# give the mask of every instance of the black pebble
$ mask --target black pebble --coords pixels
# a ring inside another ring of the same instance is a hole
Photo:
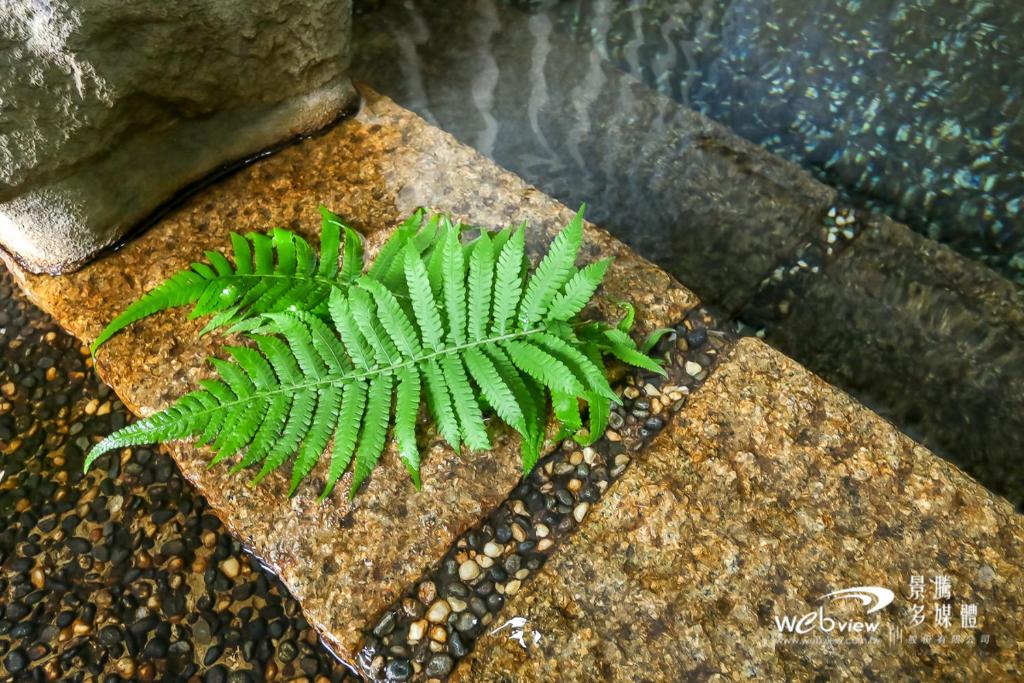
[[[23,670],[27,665],[29,660],[24,651],[19,648],[8,653],[4,659],[4,664],[9,673],[15,674]]]
[[[162,659],[166,657],[168,650],[168,645],[167,641],[160,637],[155,637],[149,641],[144,648],[143,653],[146,657],[157,659]]]
[[[388,681],[407,681],[412,674],[412,668],[409,662],[404,659],[394,659],[386,666],[385,674]]]

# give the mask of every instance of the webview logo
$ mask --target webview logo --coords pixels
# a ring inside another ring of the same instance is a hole
[[[824,604],[816,610],[800,616],[776,616],[775,621],[778,631],[785,633],[805,634],[815,630],[827,633],[849,634],[858,633],[874,633],[878,629],[879,621],[845,620],[827,615]],[[859,586],[835,591],[821,597],[820,601],[857,600],[866,608],[866,615],[876,613],[891,604],[895,597],[893,591],[886,588],[875,586]]]

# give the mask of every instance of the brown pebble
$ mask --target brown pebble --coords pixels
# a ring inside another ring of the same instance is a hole
[[[81,636],[90,634],[92,630],[91,625],[79,619],[75,619],[72,624],[72,633],[76,636]]]
[[[155,666],[151,663],[147,662],[139,666],[137,673],[139,680],[146,682],[151,681],[155,678],[156,671]]]
[[[38,589],[44,588],[45,582],[45,574],[40,567],[35,567],[31,573],[31,583]]]
[[[133,677],[136,671],[136,667],[134,661],[129,658],[118,660],[116,667],[117,671],[121,676],[129,679]]]
[[[420,601],[424,604],[431,604],[436,596],[436,585],[431,581],[424,581],[419,584],[418,589],[418,596]]]
[[[57,371],[55,367],[51,367],[47,369],[45,377],[47,381],[54,381],[57,377]]]

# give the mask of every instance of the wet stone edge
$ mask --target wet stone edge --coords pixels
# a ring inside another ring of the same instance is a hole
[[[638,370],[629,372],[615,385],[623,403],[613,408],[605,435],[588,448],[566,439],[514,488],[507,499],[477,525],[457,538],[440,562],[412,584],[398,600],[382,613],[366,636],[356,663],[362,674],[371,681],[444,681],[481,635],[501,624],[497,617],[508,598],[514,596],[570,533],[582,523],[593,506],[667,423],[671,415],[683,409],[690,395],[702,384],[732,347],[736,337],[721,329],[713,312],[698,307],[660,341],[654,353],[665,361],[666,377]]]
[[[850,207],[834,205],[823,213],[820,226],[809,239],[805,240],[784,262],[779,264],[760,283],[757,289],[746,303],[740,306],[736,319],[736,328],[739,333],[763,338],[772,327],[786,318],[800,299],[810,282],[821,273],[828,262],[836,258],[852,244],[861,233],[865,225],[860,216]]]

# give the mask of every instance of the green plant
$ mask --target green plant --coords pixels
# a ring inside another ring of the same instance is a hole
[[[234,266],[221,252],[205,251],[209,263],[196,263],[179,272],[132,304],[107,325],[91,346],[92,353],[123,329],[144,318],[174,307],[193,305],[190,319],[214,314],[200,334],[228,325],[230,332],[243,331],[263,314],[300,310],[324,317],[330,292],[336,289],[345,291],[364,268],[361,236],[342,222],[341,218],[324,207],[320,207],[322,219],[319,257],[302,237],[288,230],[274,228],[269,235],[250,233],[244,236],[231,232]],[[440,230],[451,226],[447,217],[436,215],[427,220],[421,208],[400,225],[374,263],[375,275],[393,283],[396,273],[395,258],[407,242],[413,241],[420,253],[429,254]]]
[[[441,435],[453,448],[486,449],[491,447],[482,404],[521,435],[522,466],[528,472],[539,458],[550,401],[562,433],[588,443],[604,432],[612,400],[619,400],[605,378],[603,354],[613,354],[628,363],[661,373],[661,366],[638,349],[628,333],[632,315],[618,327],[578,318],[605,276],[610,259],[575,268],[583,233],[582,210],[556,238],[531,276],[524,246],[525,228],[485,232],[464,246],[459,229],[445,217],[414,216],[387,242],[365,274],[352,265],[361,253],[347,238],[341,277],[334,278],[335,237],[322,238],[327,247],[318,263],[308,255],[300,268],[282,267],[279,247],[277,267],[265,260],[255,272],[307,276],[315,270],[333,283],[318,295],[289,296],[287,307],[276,301],[233,299],[213,320],[242,320],[255,345],[226,347],[230,360],[210,359],[220,378],[208,379],[165,410],[123,428],[96,445],[87,456],[86,467],[105,452],[127,446],[196,436],[215,451],[211,465],[242,451],[234,470],[258,465],[257,482],[293,456],[291,491],[310,473],[323,452],[331,444],[326,496],[354,460],[352,496],[378,463],[391,425],[400,457],[418,488],[420,461],[416,430],[422,395]],[[235,269],[223,259],[208,255],[226,281],[245,268],[246,253],[235,239]],[[215,310],[201,294],[193,314]],[[584,433],[580,402],[589,408],[589,427]]]

